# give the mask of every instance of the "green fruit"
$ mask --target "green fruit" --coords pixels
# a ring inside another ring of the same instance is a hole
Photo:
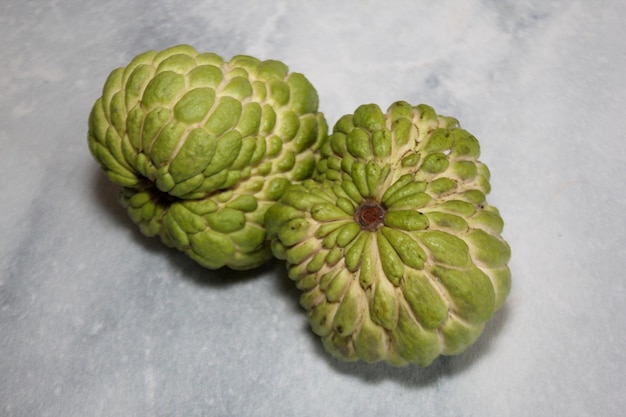
[[[440,355],[458,354],[472,344],[481,333],[486,322],[503,303],[510,290],[509,247],[501,236],[503,222],[497,210],[487,204],[485,196],[489,191],[489,171],[478,159],[479,142],[452,118],[439,116],[429,106],[395,102],[385,114],[375,105],[360,106],[353,115],[343,116],[320,148],[321,156],[314,178],[289,187],[280,200],[266,212],[265,223],[275,256],[287,260],[289,276],[302,291],[301,304],[306,309],[313,331],[320,336],[326,349],[341,360],[384,361],[395,365],[414,364],[426,366]]]
[[[287,66],[277,61],[263,61],[247,56],[235,56],[229,62],[212,53],[199,53],[190,46],[180,45],[159,52],[150,51],[137,56],[125,67],[114,70],[107,79],[101,96],[94,105],[89,118],[88,142],[90,151],[112,181],[123,187],[121,198],[131,217],[147,236],[158,236],[168,245],[179,249],[208,268],[227,266],[236,269],[248,269],[260,265],[271,257],[263,223],[265,211],[280,196],[291,182],[309,178],[314,171],[319,144],[327,136],[327,126],[323,114],[317,111],[318,97],[314,88],[302,74],[289,72]]]

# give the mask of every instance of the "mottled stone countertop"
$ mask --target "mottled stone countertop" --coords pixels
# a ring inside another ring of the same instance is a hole
[[[213,416],[620,416],[626,407],[626,187],[626,3],[622,1],[551,0],[387,1],[212,1],[6,0],[0,6],[0,275],[0,415],[4,417]],[[395,100],[430,104],[440,113],[454,116],[481,141],[481,159],[492,169],[490,203],[499,208],[506,222],[504,235],[512,248],[513,289],[505,307],[496,314],[477,343],[461,356],[440,358],[427,368],[341,363],[329,357],[311,331],[297,299],[298,293],[279,262],[247,274],[205,270],[178,252],[140,234],[117,202],[118,187],[110,183],[87,151],[87,116],[109,72],[147,49],[162,49],[182,42],[228,58],[239,53],[283,60],[292,70],[305,73],[319,91],[320,107],[331,124],[363,103],[376,103],[385,108]]]

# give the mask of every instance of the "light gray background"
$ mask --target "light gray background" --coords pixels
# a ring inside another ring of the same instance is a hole
[[[301,1],[63,0],[53,1],[4,0],[0,6],[0,416],[8,416],[486,416],[623,416],[626,378],[626,191],[626,3],[618,0]],[[337,362],[328,356],[310,331],[293,286],[278,263],[246,275],[203,270],[183,255],[141,235],[117,203],[118,188],[107,181],[88,152],[85,138],[88,113],[110,71],[147,49],[160,49],[182,42],[229,57],[241,53],[284,60],[292,70],[305,73],[319,91],[321,106],[331,124],[361,104],[373,102],[385,108],[398,99],[433,105],[440,113],[454,116],[482,141],[482,159],[491,168],[493,191],[488,200],[500,209],[506,222],[505,235],[512,248],[513,289],[505,308],[497,314],[478,343],[461,356],[440,359],[427,369]]]

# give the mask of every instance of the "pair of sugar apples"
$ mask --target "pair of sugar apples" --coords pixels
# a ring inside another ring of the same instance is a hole
[[[439,115],[429,106],[397,101],[384,112],[375,104],[366,104],[339,119],[330,133],[323,114],[318,111],[318,94],[308,79],[276,60],[263,61],[242,54],[227,61],[213,53],[200,53],[186,44],[164,50],[145,52],[111,73],[89,117],[88,145],[91,152],[111,180],[122,187],[121,202],[145,236],[158,236],[164,244],[176,248],[210,270],[225,267],[239,270],[255,268],[275,257],[286,261],[289,276],[301,292],[300,300],[314,333],[320,336],[325,349],[339,360],[427,365],[440,355],[455,355],[467,349],[480,335],[488,319],[502,306],[510,290],[509,247],[501,236],[504,224],[497,209],[487,203],[490,172],[478,159],[480,151],[477,139],[461,128],[456,119]]]

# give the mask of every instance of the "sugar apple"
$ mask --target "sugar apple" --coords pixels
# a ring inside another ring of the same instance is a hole
[[[286,64],[273,60],[262,61],[249,56],[236,56],[228,61],[213,53],[199,53],[191,46],[180,45],[161,51],[149,51],[135,57],[126,67],[115,69],[109,76],[90,114],[88,136],[89,149],[113,182],[122,186],[121,201],[132,219],[146,236],[159,236],[165,244],[178,248],[205,267],[214,269],[226,266],[235,269],[250,269],[272,258],[263,223],[265,212],[291,182],[310,178],[316,163],[316,153],[328,130],[323,114],[318,111],[318,96],[313,86],[301,73],[290,73]]]
[[[320,149],[321,156],[314,178],[289,187],[277,204],[266,212],[265,222],[274,255],[287,261],[289,276],[302,292],[300,302],[306,311],[313,332],[320,336],[327,351],[341,360],[384,361],[397,366],[411,363],[426,366],[440,355],[456,355],[472,344],[482,332],[485,323],[504,302],[510,290],[509,247],[502,238],[503,222],[497,209],[487,204],[485,195],[490,191],[488,168],[479,161],[479,142],[452,118],[440,116],[429,106],[395,102],[385,114],[378,106],[371,104],[358,107],[354,114],[342,117]]]

